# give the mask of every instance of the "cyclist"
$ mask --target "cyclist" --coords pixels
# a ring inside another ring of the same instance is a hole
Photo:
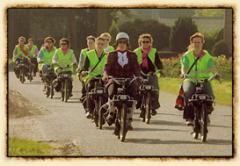
[[[139,46],[140,47],[134,50],[134,51],[137,55],[137,59],[140,66],[141,71],[145,74],[157,72],[157,73],[164,68],[157,52],[157,49],[152,47],[153,43],[153,39],[151,35],[152,34],[143,34],[141,35],[140,35],[138,40]],[[154,88],[158,90],[151,96],[152,106],[152,115],[156,115],[157,113],[156,108],[157,110],[160,106],[159,99],[159,88],[158,77],[155,75],[151,75],[149,79],[149,82]],[[140,115],[140,117],[143,117],[144,113],[143,110]]]
[[[80,54],[78,68],[77,70],[80,71],[83,67],[85,59],[87,55],[86,54],[87,52],[94,49],[95,47],[95,37],[91,35],[89,35],[89,37],[88,35],[86,39],[87,41],[87,48],[82,49]],[[80,101],[84,102],[83,101],[86,91],[84,83],[81,78],[80,76],[82,75],[79,75],[79,80],[81,81],[82,85],[82,95],[80,99]]]
[[[54,66],[54,68],[56,75],[59,75],[60,72],[65,71],[71,71],[69,72],[73,73],[74,68],[77,63],[76,58],[72,49],[70,49],[70,43],[69,39],[65,38],[61,38],[59,42],[59,44],[60,48],[56,49],[56,50],[52,59],[52,62]],[[61,83],[59,79],[57,78],[54,82],[53,84],[55,88],[56,91],[59,92],[61,85]],[[72,84],[72,80],[71,79],[71,83],[69,86],[70,92],[70,96],[72,96],[72,88],[73,88]]]
[[[40,78],[42,75],[42,73],[46,73],[47,69],[47,66],[52,64],[52,58],[56,50],[56,47],[54,46],[55,42],[55,39],[52,37],[47,37],[44,39],[44,43],[38,54],[37,61],[38,59],[38,67]]]
[[[29,56],[32,64],[34,64],[34,76],[36,76],[36,74],[38,67],[37,61],[38,49],[36,45],[34,45],[33,40],[34,39],[30,38],[28,40],[28,44],[26,45],[28,49],[29,53]]]
[[[108,82],[107,85],[107,89],[110,100],[112,100],[114,94],[116,93],[117,89],[117,85],[113,83],[111,79],[109,81],[108,78],[109,75],[118,78],[132,78],[135,76],[139,77],[140,75],[140,69],[137,61],[137,57],[135,53],[128,50],[129,48],[129,37],[127,33],[123,32],[119,32],[116,37],[116,41],[117,45],[116,51],[109,53],[107,61],[105,68],[104,74],[102,79]],[[139,84],[140,84],[136,79],[128,88],[127,92],[128,92],[131,97],[138,101],[138,92]],[[110,107],[110,112],[107,118],[107,121],[110,126],[114,121],[115,113],[115,112],[111,104]],[[132,117],[133,109],[135,108],[135,104],[133,104],[133,107],[130,112],[128,116],[129,118],[129,129],[132,129]],[[118,135],[119,129],[116,125],[114,133]]]
[[[16,75],[17,78],[19,78],[19,73],[18,64],[22,61],[27,64],[29,65],[30,64],[29,61],[29,56],[28,58],[29,53],[27,47],[25,46],[26,38],[22,36],[21,35],[18,39],[18,43],[15,47],[13,52],[13,56],[12,60],[15,65],[14,67],[14,71]]]
[[[107,32],[104,33],[103,33],[99,36],[103,38],[104,38],[105,42],[104,47],[104,51],[107,53],[113,52],[114,51],[114,47],[108,44],[111,42],[111,35]]]
[[[104,38],[100,37],[97,37],[95,41],[95,49],[88,51],[86,55],[87,55],[85,60],[84,65],[80,72],[83,78],[84,84],[86,87],[87,91],[89,91],[93,89],[94,87],[94,81],[92,81],[93,78],[98,76],[102,76],[103,71],[107,60],[107,55],[104,51]],[[87,118],[91,118],[94,108],[94,101],[90,99],[89,100],[89,105],[86,105],[86,102],[83,104],[86,111],[86,116]]]
[[[207,79],[212,76],[213,73],[216,73],[216,69],[214,65],[214,62],[212,57],[208,51],[203,49],[203,44],[205,43],[204,36],[204,35],[198,32],[197,32],[190,37],[190,44],[187,52],[185,52],[181,59],[181,75],[184,79],[182,87],[183,88],[184,96],[185,101],[187,102],[188,100],[193,94],[195,90],[195,86],[196,80],[203,80]],[[194,115],[193,110],[189,108],[188,103],[184,108],[183,118],[186,119],[186,123],[187,125],[191,125],[193,121]],[[211,85],[210,82],[205,82],[205,85],[206,93],[214,98],[213,90]],[[188,75],[187,76],[187,71],[188,71],[190,67],[194,62],[197,57],[199,57],[198,61],[196,63]],[[209,108],[210,112],[213,110],[213,106],[209,104]]]

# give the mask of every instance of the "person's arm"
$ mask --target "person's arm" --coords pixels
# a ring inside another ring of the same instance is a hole
[[[40,49],[39,53],[38,51],[37,59],[38,63],[43,63],[44,59],[44,54],[42,49]]]
[[[189,66],[189,61],[186,55],[187,54],[183,55],[181,59],[180,58],[181,68],[181,74],[183,75],[187,74],[187,73]]]
[[[13,51],[13,55],[12,60],[15,64],[18,57],[17,52],[17,48],[15,47]]]
[[[35,57],[37,57],[39,51],[37,46],[36,45],[35,53]]]
[[[88,71],[89,70],[90,62],[88,57],[87,55],[84,61],[83,66],[80,70],[80,72],[84,71]]]
[[[131,56],[132,60],[133,70],[134,71],[134,75],[138,77],[139,75],[140,77],[140,67],[137,60],[137,55],[133,52]]]
[[[157,69],[158,69],[162,70],[163,68],[163,64],[160,58],[158,53],[156,51],[155,58],[155,62]]]
[[[83,51],[81,50],[79,58],[79,62],[78,67],[79,69],[83,68],[84,64],[84,58]]]

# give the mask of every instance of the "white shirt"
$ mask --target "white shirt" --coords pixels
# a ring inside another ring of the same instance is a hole
[[[128,64],[128,61],[127,52],[121,53],[122,52],[117,52],[118,56],[118,62],[120,66],[121,64],[122,69],[124,66],[124,65]]]

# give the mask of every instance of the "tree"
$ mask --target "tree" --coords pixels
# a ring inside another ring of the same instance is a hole
[[[174,26],[172,27],[169,41],[170,43],[170,47],[172,50],[180,53],[186,51],[187,47],[189,44],[189,40],[190,36],[197,32],[198,30],[196,25],[193,21],[191,17],[181,17],[176,20]]]
[[[158,50],[160,49],[167,48],[169,47],[169,43],[170,27],[169,27],[164,24],[157,22],[159,21],[153,20],[148,20],[144,21],[139,19],[135,19],[137,20],[125,22],[119,26],[119,30],[128,33],[130,37],[130,40],[131,48],[134,49],[137,47],[138,47],[138,36],[144,33],[150,33],[153,37],[154,41],[153,46],[157,48]]]

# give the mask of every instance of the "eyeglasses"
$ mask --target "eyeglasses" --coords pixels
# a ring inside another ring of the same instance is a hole
[[[143,41],[141,42],[145,44],[146,43],[150,43],[150,41]]]
[[[59,45],[67,45],[67,43],[62,43]]]

